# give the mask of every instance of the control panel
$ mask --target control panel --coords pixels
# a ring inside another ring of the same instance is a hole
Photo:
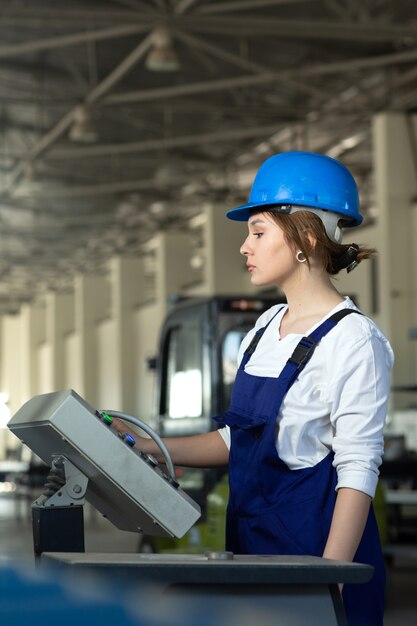
[[[173,476],[153,456],[144,454],[135,446],[135,438],[128,434],[120,436],[113,424],[113,419],[109,413],[91,408],[73,389],[36,396],[23,405],[8,423],[9,429],[50,467],[57,456],[69,461],[69,466],[86,478],[85,498],[117,527],[123,530],[162,536],[181,538],[201,516],[200,508],[180,487]],[[55,496],[54,505],[59,505],[59,499]]]

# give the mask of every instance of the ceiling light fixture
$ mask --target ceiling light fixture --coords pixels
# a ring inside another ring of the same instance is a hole
[[[97,133],[92,123],[89,111],[88,110],[85,105],[81,104],[76,107],[74,113],[74,120],[69,132],[69,137],[71,141],[82,143],[94,143],[97,139]]]
[[[145,60],[145,66],[148,70],[158,72],[173,72],[178,71],[181,67],[175,50],[172,44],[172,38],[170,33],[165,27],[157,26],[151,33],[152,46]]]

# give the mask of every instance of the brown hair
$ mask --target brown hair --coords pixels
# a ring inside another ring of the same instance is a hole
[[[375,249],[363,247],[353,244],[341,244],[333,242],[327,235],[323,224],[317,214],[307,211],[298,211],[292,214],[287,214],[270,211],[266,212],[283,231],[288,243],[302,252],[310,266],[309,259],[313,253],[321,260],[323,268],[330,274],[334,275],[344,268],[348,268],[354,261],[358,263],[376,253]],[[310,240],[309,235],[314,239],[315,245]]]

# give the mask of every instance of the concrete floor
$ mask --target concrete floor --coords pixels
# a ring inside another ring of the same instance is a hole
[[[388,591],[384,626],[412,626],[417,625],[417,546],[399,549],[388,571]],[[25,502],[16,502],[13,498],[2,495],[0,499],[0,565],[5,562],[22,564],[29,568],[33,567],[33,556],[32,529],[30,521],[30,509]],[[86,504],[85,511],[85,532],[86,552],[136,552],[138,539],[135,534],[119,531],[111,523],[104,519]]]

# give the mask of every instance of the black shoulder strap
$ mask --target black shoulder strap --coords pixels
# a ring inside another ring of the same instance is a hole
[[[314,331],[308,336],[302,338],[295,348],[289,360],[289,361],[297,366],[298,371],[302,370],[312,356],[315,349],[322,338],[328,332],[340,321],[350,313],[364,314],[355,309],[342,309],[329,317]]]
[[[336,324],[342,319],[348,315],[352,313],[361,314],[359,315],[364,315],[362,312],[356,309],[343,309],[330,316],[329,320],[330,319],[336,322]]]
[[[257,330],[245,352],[249,356],[251,356],[255,350],[266,329],[272,321],[278,314],[282,309],[283,307],[281,306],[272,317],[265,326]]]

